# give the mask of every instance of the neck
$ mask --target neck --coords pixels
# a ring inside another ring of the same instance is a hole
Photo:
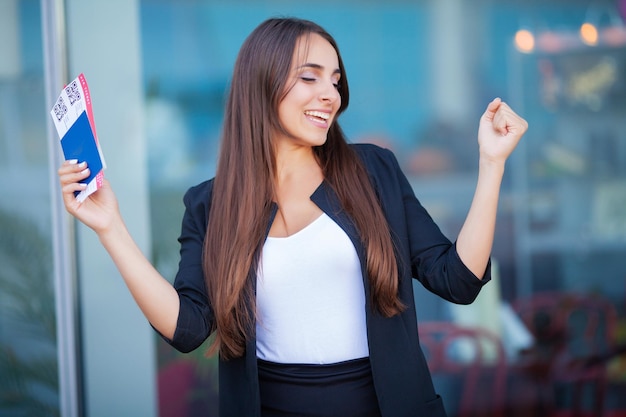
[[[303,146],[293,146],[295,147],[284,148],[277,151],[276,156],[276,166],[277,168],[275,180],[279,185],[284,182],[300,178],[303,176],[317,175],[321,175],[321,169],[317,160],[311,147]]]

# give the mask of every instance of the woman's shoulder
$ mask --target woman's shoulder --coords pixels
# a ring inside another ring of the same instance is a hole
[[[362,155],[371,154],[383,154],[390,153],[390,150],[379,145],[371,143],[350,143],[349,145],[353,150],[359,154],[364,154]]]
[[[366,169],[369,171],[385,170],[389,169],[396,170],[398,166],[397,160],[394,154],[390,149],[384,148],[378,145],[369,143],[355,143],[349,145],[356,153],[365,165]]]
[[[210,204],[214,179],[209,179],[211,180],[206,180],[189,188],[185,193],[183,199],[186,209],[203,208],[205,212],[209,205]]]

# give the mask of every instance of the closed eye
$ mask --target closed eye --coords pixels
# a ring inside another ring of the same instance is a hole
[[[317,80],[316,78],[306,77],[302,77],[301,75],[300,79],[305,82],[309,83],[314,82],[318,81]],[[339,89],[341,85],[340,82],[334,82],[333,85],[335,89]]]

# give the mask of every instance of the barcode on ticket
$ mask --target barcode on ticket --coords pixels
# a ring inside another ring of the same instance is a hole
[[[63,117],[67,114],[68,110],[68,108],[64,101],[62,97],[59,97],[53,108],[53,111],[57,120],[61,121]]]
[[[81,97],[80,90],[76,81],[74,81],[67,86],[66,85],[65,91],[70,102],[70,105],[72,105],[77,101],[81,99]]]

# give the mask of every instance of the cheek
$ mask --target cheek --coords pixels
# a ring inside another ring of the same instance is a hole
[[[280,124],[284,126],[292,118],[293,112],[292,106],[291,106],[287,103],[282,103],[278,110],[278,119],[280,123]]]
[[[277,115],[278,117],[278,122],[280,129],[284,132],[290,132],[297,128],[295,126],[299,121],[296,107],[288,103],[284,103],[279,107]]]

